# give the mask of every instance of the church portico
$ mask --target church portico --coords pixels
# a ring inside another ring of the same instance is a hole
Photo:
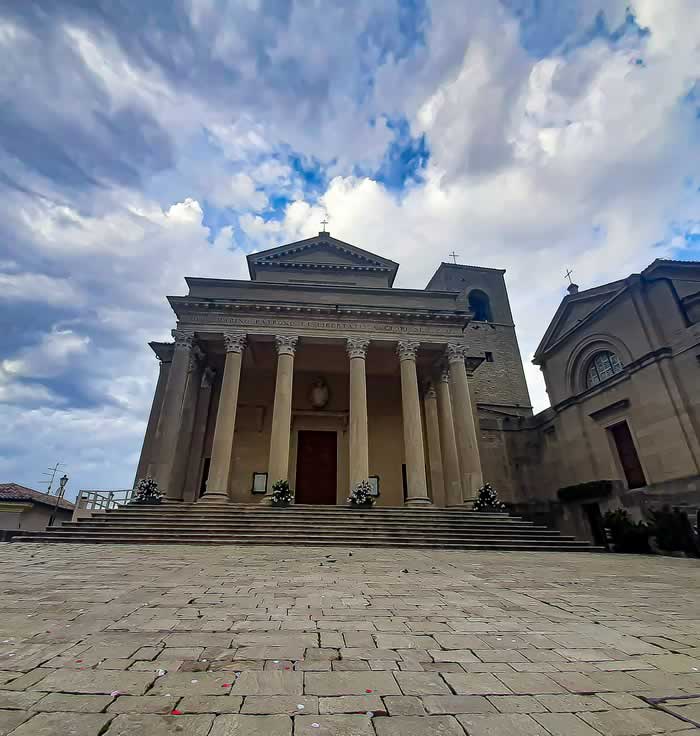
[[[481,470],[465,361],[463,332],[470,314],[457,292],[401,290],[388,286],[398,265],[332,239],[326,232],[313,240],[312,282],[299,279],[306,271],[304,263],[296,260],[290,280],[282,283],[279,272],[271,281],[227,281],[216,279],[188,279],[189,296],[169,298],[178,320],[167,376],[149,422],[140,469],[147,466],[170,500],[265,503],[276,480],[288,480],[298,503],[344,504],[351,490],[361,481],[370,480],[376,489],[378,505],[458,505],[473,497]],[[317,272],[327,266],[330,271],[356,271],[358,283],[367,269],[372,285],[333,282],[332,275],[323,284]],[[259,279],[269,265],[268,251],[249,257],[256,261],[250,272]],[[168,354],[167,344],[152,344],[161,361]],[[335,259],[324,264],[323,249],[332,250]],[[387,285],[377,285],[378,274],[383,274]],[[462,370],[453,364],[460,353]],[[440,379],[449,370],[449,385]],[[304,252],[297,243],[290,253]]]

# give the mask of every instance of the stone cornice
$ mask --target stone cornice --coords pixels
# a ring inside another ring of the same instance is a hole
[[[382,306],[350,306],[315,304],[293,304],[278,302],[260,303],[205,299],[186,297],[169,297],[170,303],[179,318],[187,312],[240,312],[311,315],[333,315],[339,317],[355,317],[402,320],[457,323],[463,326],[468,322],[469,313],[460,311],[414,309],[410,308],[393,309]]]
[[[367,265],[360,265],[311,262],[275,261],[258,261],[255,268],[268,267],[294,269],[313,270],[342,271],[379,272],[392,273],[393,269],[381,266]]]

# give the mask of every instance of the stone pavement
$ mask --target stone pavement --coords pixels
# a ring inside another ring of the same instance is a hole
[[[700,734],[700,565],[697,560],[591,554],[327,549],[323,548],[3,544],[0,553],[0,736],[122,736],[178,734],[197,736],[589,736],[641,736],[645,734]]]

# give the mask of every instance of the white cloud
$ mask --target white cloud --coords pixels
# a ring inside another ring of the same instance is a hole
[[[0,262],[0,300],[11,302],[25,302],[46,303],[54,306],[65,305],[73,307],[81,306],[84,302],[84,297],[67,278],[57,278],[38,273],[8,273],[9,269],[4,269]]]
[[[214,205],[221,207],[228,207],[257,212],[265,208],[267,204],[267,198],[265,194],[257,189],[255,181],[246,173],[240,172],[218,182],[215,188],[210,193],[209,197]]]
[[[130,484],[158,368],[146,341],[166,338],[175,321],[164,295],[185,293],[185,275],[246,279],[245,251],[314,235],[327,209],[332,234],[401,262],[397,286],[421,286],[454,248],[463,262],[505,268],[533,403],[540,409],[547,402],[537,368],[526,363],[565,291],[564,270],[571,266],[582,288],[623,276],[679,246],[677,228],[698,229],[696,195],[685,179],[696,180],[699,163],[694,111],[681,103],[700,74],[700,10],[695,0],[633,0],[630,6],[648,35],[629,34],[616,43],[584,36],[601,9],[614,29],[624,19],[625,1],[565,3],[573,18],[571,33],[549,57],[540,60],[522,49],[519,24],[498,3],[434,1],[423,37],[404,53],[399,53],[400,25],[394,4],[362,1],[320,13],[311,4],[295,4],[288,16],[261,18],[253,3],[225,4],[191,0],[188,7],[194,26],[207,37],[206,49],[187,39],[168,47],[167,62],[188,64],[181,80],[146,55],[136,42],[130,50],[108,31],[91,34],[77,21],[60,36],[81,64],[55,82],[49,48],[35,46],[28,31],[4,24],[0,33],[11,58],[31,65],[24,75],[0,70],[0,84],[22,82],[13,95],[21,109],[33,107],[35,120],[69,120],[86,127],[105,146],[111,141],[94,120],[127,107],[148,112],[173,141],[176,168],[144,181],[143,190],[103,186],[91,192],[64,192],[46,171],[32,172],[17,157],[0,151],[0,169],[23,183],[0,199],[0,223],[14,236],[3,242],[0,299],[17,302],[29,293],[48,307],[81,306],[73,315],[0,356],[0,401],[6,401],[1,421],[16,445],[12,460],[0,459],[0,473],[29,482],[26,468],[67,460],[76,485],[118,487]],[[431,158],[422,180],[399,194],[371,178],[352,174],[377,167],[394,135],[387,121],[405,115],[414,135],[425,135]],[[292,153],[332,178],[318,203],[301,201],[309,186],[289,165]],[[204,201],[236,210],[238,228],[223,227],[213,242],[203,220]],[[50,380],[74,376],[86,392],[82,405],[69,407]],[[279,194],[294,198],[281,220],[266,221],[261,213]],[[234,71],[223,88],[215,75],[224,67]],[[212,78],[203,77],[202,57],[211,63]]]

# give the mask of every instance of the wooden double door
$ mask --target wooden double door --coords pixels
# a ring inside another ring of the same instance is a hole
[[[297,461],[295,495],[295,504],[319,504],[336,505],[337,499],[337,433],[329,431],[298,431]]]

